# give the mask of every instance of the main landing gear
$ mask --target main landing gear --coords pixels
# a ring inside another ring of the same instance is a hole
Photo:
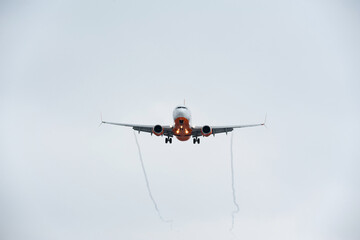
[[[200,138],[196,137],[197,138],[193,138],[193,144],[197,144],[196,143],[200,144]]]
[[[169,143],[171,144],[172,142],[172,138],[168,137],[166,139],[165,137],[165,142],[166,144]]]

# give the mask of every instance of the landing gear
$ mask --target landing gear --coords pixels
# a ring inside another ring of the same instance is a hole
[[[169,143],[171,144],[172,142],[172,138],[168,137],[166,139],[165,137],[165,142],[166,144]]]
[[[193,138],[193,144],[197,144],[196,143],[200,144],[200,138],[196,137],[197,138]]]

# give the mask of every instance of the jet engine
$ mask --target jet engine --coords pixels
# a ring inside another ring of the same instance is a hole
[[[153,128],[152,132],[157,136],[159,136],[163,134],[164,132],[164,130],[162,126],[160,125],[155,125]]]
[[[201,130],[201,134],[206,137],[210,136],[212,133],[212,128],[210,126],[206,125],[202,127]]]

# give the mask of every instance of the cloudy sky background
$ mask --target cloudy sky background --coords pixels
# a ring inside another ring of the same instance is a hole
[[[0,237],[5,240],[92,239],[236,239],[280,239],[353,240],[360,238],[358,223],[360,219],[360,94],[360,4],[356,1],[345,0],[265,1],[138,1],[1,1],[0,9]],[[173,220],[173,227],[160,221],[148,196],[132,129],[113,126],[98,126],[101,111],[105,120],[145,124],[172,124],[172,109],[185,99],[192,112],[194,125],[218,125],[262,122],[268,112],[268,128],[241,129],[234,132],[235,186],[240,209],[236,216],[234,231],[230,233],[232,204],[230,166],[230,135],[202,138],[200,145],[175,140],[172,145],[164,144],[164,138],[141,133],[138,137],[154,196],[164,217]]]

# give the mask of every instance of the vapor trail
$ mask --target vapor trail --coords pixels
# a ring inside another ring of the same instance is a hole
[[[230,229],[230,231],[232,231],[234,227],[234,224],[235,214],[239,212],[239,206],[236,200],[236,195],[234,183],[234,175],[233,158],[233,137],[234,133],[232,131],[231,138],[230,148],[231,158],[231,174],[232,186],[233,202],[236,208],[233,212],[232,210],[232,225]]]
[[[137,137],[134,130],[133,134],[134,133],[135,138],[139,154],[139,156],[143,172],[146,183],[147,188],[148,192],[149,195],[154,205],[156,211],[159,217],[163,222],[172,223],[172,220],[165,220],[162,216],[159,210],[156,202],[152,194],[150,186],[147,175],[143,161],[140,147],[138,142]]]

